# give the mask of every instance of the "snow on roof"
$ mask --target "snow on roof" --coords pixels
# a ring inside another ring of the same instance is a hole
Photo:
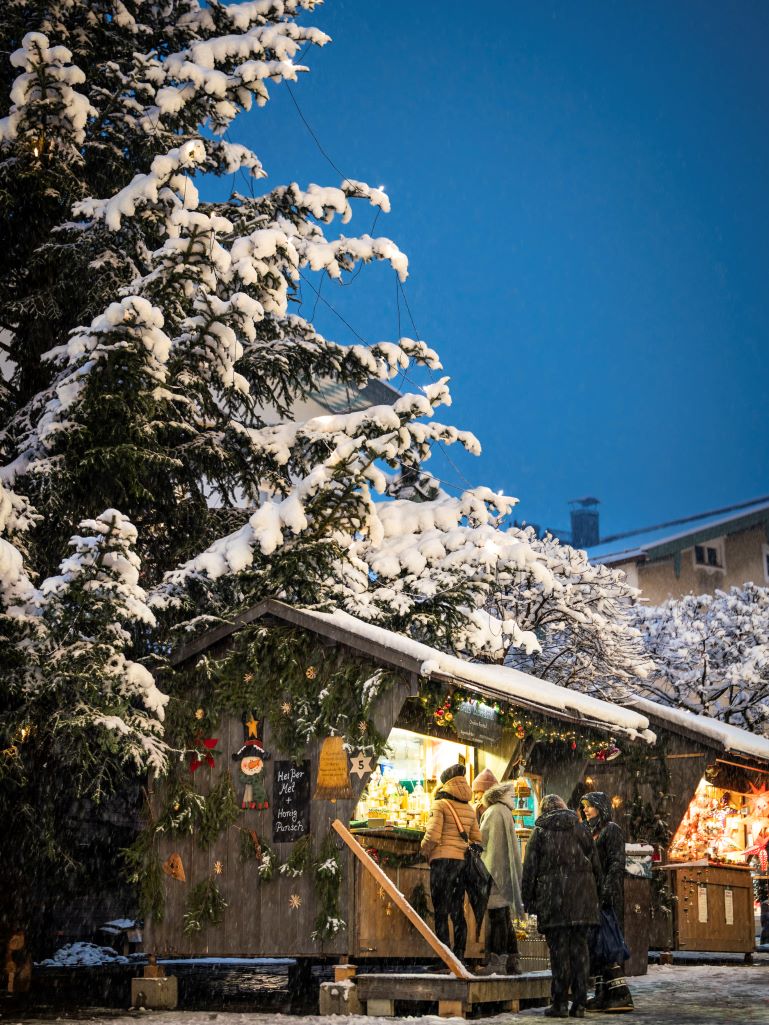
[[[683,520],[673,529],[670,525],[651,528],[610,541],[602,542],[587,549],[591,561],[605,563],[635,560],[652,551],[657,546],[683,540],[696,533],[729,524],[755,513],[769,511],[769,499],[763,498],[744,505],[727,515],[720,513],[693,516],[687,520]]]
[[[522,701],[546,711],[558,711],[577,719],[605,727],[610,727],[631,737],[640,737],[648,743],[655,743],[656,736],[649,728],[649,721],[643,714],[540,679],[510,667],[469,662],[442,652],[405,636],[363,621],[340,610],[330,613],[302,610],[303,615],[321,622],[335,625],[355,635],[408,656],[421,664],[421,674],[426,677],[434,675],[450,677],[458,682],[483,689],[501,698]]]
[[[728,724],[707,716],[693,713],[687,710],[667,706],[639,697],[632,700],[632,707],[673,725],[679,725],[721,745],[724,751],[747,757],[755,757],[769,762],[769,738],[763,737],[741,728]]]
[[[325,381],[318,387],[313,395],[317,402],[332,413],[360,411],[374,405],[392,405],[401,397],[401,393],[389,383],[371,378],[364,387],[360,389],[332,380]]]

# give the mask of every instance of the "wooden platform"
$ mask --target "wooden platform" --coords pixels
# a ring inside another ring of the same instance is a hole
[[[537,1000],[550,998],[551,973],[543,971],[510,976],[477,977],[466,979],[446,974],[361,974],[356,977],[358,999],[366,1006],[367,1015],[395,1016],[395,1002],[438,1002],[438,1015],[445,1017],[463,1017],[480,1004],[503,1004],[502,1010],[518,1012],[521,1000]]]

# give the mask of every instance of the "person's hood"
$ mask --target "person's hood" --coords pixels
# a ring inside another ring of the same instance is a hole
[[[469,784],[465,776],[456,776],[441,784],[440,788],[435,795],[435,801],[445,797],[451,798],[465,803],[469,803],[472,797],[472,792]]]
[[[538,817],[535,822],[536,827],[544,830],[565,831],[574,829],[576,825],[579,825],[579,818],[575,812],[568,809],[560,809]]]
[[[599,811],[599,821],[601,827],[608,822],[612,821],[613,817],[611,801],[607,794],[600,792],[588,792],[582,796],[581,801],[586,802],[594,806]]]
[[[515,806],[515,783],[511,781],[506,781],[492,786],[487,789],[483,795],[481,804],[485,808],[495,804],[503,804],[512,810]]]

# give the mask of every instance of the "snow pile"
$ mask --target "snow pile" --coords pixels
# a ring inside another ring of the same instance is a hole
[[[96,966],[108,964],[130,964],[130,958],[119,954],[112,947],[100,946],[89,942],[79,941],[63,946],[53,956],[40,962],[40,966],[55,967]]]

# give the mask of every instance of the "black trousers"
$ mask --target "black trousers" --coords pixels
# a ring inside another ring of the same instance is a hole
[[[451,948],[458,958],[464,959],[467,936],[467,927],[464,912],[464,896],[465,892],[464,873],[464,860],[452,859],[434,859],[430,864],[430,885],[435,921],[435,933],[442,942]],[[450,942],[448,921],[451,917],[454,940]]]
[[[545,937],[549,948],[552,976],[551,991],[553,1004],[562,1006],[567,1004],[570,990],[573,1003],[582,1007],[586,1004],[589,969],[588,925],[576,925],[545,930]]]
[[[489,954],[512,955],[517,956],[518,952],[517,940],[511,917],[511,911],[509,906],[496,909],[489,909],[488,913],[489,925],[486,942],[486,949]]]

